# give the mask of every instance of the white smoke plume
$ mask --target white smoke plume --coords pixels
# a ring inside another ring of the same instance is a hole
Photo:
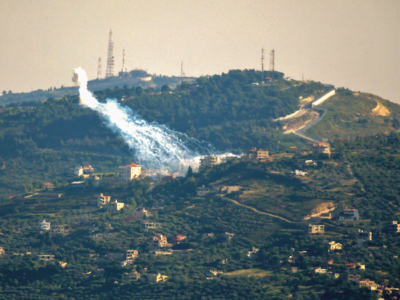
[[[184,134],[177,132],[155,122],[149,123],[141,118],[138,114],[134,112],[128,107],[123,107],[114,99],[107,99],[106,103],[100,103],[87,88],[87,76],[85,71],[79,67],[75,72],[78,76],[77,80],[79,84],[80,103],[98,112],[108,127],[122,137],[127,144],[133,151],[138,163],[148,168],[157,169],[161,168],[176,169],[179,163],[187,166],[192,165],[196,170],[201,156],[208,155],[215,152],[214,148],[210,145],[191,138]]]

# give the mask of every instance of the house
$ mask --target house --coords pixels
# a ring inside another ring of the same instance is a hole
[[[359,280],[358,285],[359,288],[366,287],[371,291],[373,290],[377,290],[380,286],[373,281],[369,280],[370,279],[367,279],[363,280]]]
[[[188,236],[179,235],[175,235],[177,236],[173,236],[171,239],[171,243],[174,244],[178,244],[185,240],[187,237]]]
[[[92,173],[94,172],[94,168],[89,164],[90,165],[84,166],[82,168],[84,173]]]
[[[317,165],[317,163],[312,160],[305,160],[305,164],[308,165]]]
[[[132,179],[138,178],[141,174],[141,166],[133,163],[131,163],[123,166],[119,166],[119,180],[128,182],[134,180]]]
[[[331,152],[330,144],[325,142],[318,142],[320,143],[313,144],[314,153],[317,154],[328,154],[326,155],[330,156]]]
[[[65,262],[59,261],[59,267],[63,269],[66,267],[67,263],[68,262]]]
[[[126,253],[126,260],[133,260],[137,258],[138,256],[138,251],[136,250],[127,250]]]
[[[78,177],[82,176],[83,174],[83,169],[80,165],[78,168],[78,166],[74,168],[71,168],[70,170],[73,176]]]
[[[339,215],[339,221],[355,221],[360,219],[359,213],[357,209],[349,209],[345,208]]]
[[[44,219],[42,222],[39,222],[39,228],[38,226],[39,231],[50,230],[51,228],[50,222],[46,222]]]
[[[41,260],[45,261],[52,260],[54,259],[55,255],[38,255],[38,259]]]
[[[151,229],[160,228],[163,226],[159,223],[151,222],[145,222],[142,224],[142,228],[147,229],[145,230]]]
[[[320,267],[316,268],[312,268],[311,271],[312,274],[325,274],[327,273],[327,269],[324,269]]]
[[[54,187],[54,185],[52,183],[48,182],[46,182],[45,184],[44,182],[43,189],[53,189]]]
[[[372,232],[364,232],[363,230],[359,229],[357,233],[357,239],[356,237],[357,247],[362,247],[364,245],[368,244],[369,241],[372,241]]]
[[[324,245],[326,246],[328,250],[341,250],[342,248],[342,244],[338,243],[335,243],[335,241],[327,242],[329,241],[324,241],[323,244]]]
[[[350,282],[356,282],[358,283],[361,278],[361,275],[357,274],[350,273],[352,274],[348,274],[347,277],[347,281]]]
[[[234,235],[233,233],[226,232],[223,234],[223,238],[226,240],[231,240]]]
[[[116,210],[118,211],[125,207],[125,204],[117,201],[116,199],[113,203],[112,201],[111,204],[110,209],[112,210]]]
[[[296,176],[303,176],[307,175],[307,172],[302,171],[298,170],[295,170],[294,172]]]
[[[151,248],[155,249],[164,247],[168,247],[173,246],[167,242],[167,238],[164,235],[160,234],[156,234],[156,235],[149,238],[149,239],[151,243]]]
[[[328,265],[332,265],[334,262],[334,260],[328,260],[327,263]]]
[[[317,225],[309,224],[308,227],[308,233],[309,235],[314,234],[321,234],[319,233],[323,234],[324,232],[324,225]]]
[[[140,279],[141,275],[141,274],[136,271],[133,271],[129,273],[126,272],[122,274],[122,280],[125,281],[129,282],[130,281],[136,281]]]
[[[143,219],[144,217],[148,217],[153,215],[144,208],[138,208],[137,210],[132,213],[132,219],[137,220]]]
[[[221,161],[220,157],[212,155],[208,156],[206,156],[201,159],[200,160],[200,169],[202,170],[206,168],[215,166],[216,165],[221,163]]]
[[[65,225],[53,225],[51,228],[51,234],[54,235],[64,235],[65,233]]]
[[[212,233],[204,233],[203,236],[203,238],[214,237],[214,234]]]
[[[392,221],[391,224],[388,225],[387,230],[388,232],[393,233],[400,233],[400,223],[399,223],[396,221]]]
[[[252,250],[248,251],[247,252],[246,256],[250,258],[251,258],[255,255],[254,254],[258,252],[259,250],[258,248],[252,247]]]
[[[224,271],[213,270],[209,270],[209,273],[215,276],[219,275],[217,274],[222,274],[223,272]]]
[[[355,269],[357,265],[353,263],[349,263],[344,265],[349,269]]]
[[[168,277],[169,276],[163,275],[162,275],[159,273],[157,274],[152,274],[148,276],[148,280],[151,282],[155,283],[162,282],[166,282]]]
[[[198,187],[197,190],[197,196],[199,197],[203,197],[208,194],[212,192],[212,189],[208,188],[205,188],[204,184],[202,187]]]
[[[269,152],[261,148],[257,149],[255,148],[251,148],[253,149],[248,150],[248,156],[249,158],[258,159],[262,159],[269,158]]]
[[[106,196],[102,194],[104,193],[100,193],[97,197],[97,206],[100,208],[105,205],[106,205],[110,202],[111,198],[111,196]]]

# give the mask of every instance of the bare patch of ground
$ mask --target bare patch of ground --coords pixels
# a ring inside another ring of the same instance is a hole
[[[381,116],[388,116],[390,115],[390,111],[377,100],[374,100],[377,102],[377,106],[373,109],[372,110],[372,115]]]

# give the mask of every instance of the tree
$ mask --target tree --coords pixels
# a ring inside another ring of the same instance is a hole
[[[193,171],[191,166],[189,166],[188,169],[186,177],[189,178],[193,176]]]
[[[171,90],[169,86],[170,85],[165,84],[161,87],[161,91],[164,92],[169,92]]]
[[[4,89],[2,93],[3,95],[7,94],[7,93]]]

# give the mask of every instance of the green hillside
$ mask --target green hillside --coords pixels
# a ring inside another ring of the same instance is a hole
[[[323,105],[329,110],[324,119],[317,125],[308,130],[309,133],[319,137],[330,138],[341,138],[372,135],[379,133],[389,133],[400,129],[400,106],[391,102],[374,95],[358,92],[354,92],[344,89],[338,89],[337,94],[328,100]]]

